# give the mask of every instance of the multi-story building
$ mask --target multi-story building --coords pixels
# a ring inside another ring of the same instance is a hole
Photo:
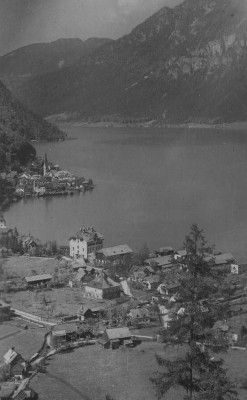
[[[70,256],[74,258],[81,257],[87,259],[89,255],[95,253],[103,248],[103,243],[104,239],[102,235],[95,231],[94,227],[85,227],[87,228],[82,228],[74,235],[69,238],[70,252]]]

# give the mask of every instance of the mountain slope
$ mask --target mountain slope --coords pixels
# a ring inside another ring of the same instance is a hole
[[[13,97],[0,80],[0,170],[4,168],[5,166],[7,152],[14,152],[18,160],[24,165],[28,160],[34,156],[36,150],[27,142],[32,139],[45,140],[55,140],[64,139],[65,134],[56,127],[52,125],[38,116],[27,110],[17,101]]]
[[[31,108],[44,115],[63,113],[76,113],[77,118],[86,118],[94,116],[101,118],[107,116],[118,115],[124,118],[131,117],[140,118],[147,117],[169,122],[223,122],[246,119],[247,81],[245,66],[247,61],[247,9],[245,0],[185,0],[182,4],[172,9],[165,7],[134,29],[131,33],[116,41],[107,43],[92,53],[82,58],[64,69],[30,79],[15,92],[20,99]]]
[[[0,57],[0,78],[12,88],[18,87],[18,83],[26,80],[37,75],[40,75],[61,69],[72,64],[81,58],[89,54],[102,45],[112,40],[111,39],[101,38],[91,38],[85,41],[76,38],[74,39],[61,39],[48,43],[39,43],[25,46]]]

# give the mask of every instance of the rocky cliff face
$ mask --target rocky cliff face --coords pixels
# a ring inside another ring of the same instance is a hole
[[[165,7],[138,26],[129,34],[116,41],[107,43],[94,52],[60,71],[47,74],[31,79],[19,88],[16,93],[27,105],[44,115],[66,112],[74,113],[79,118],[97,117],[117,115],[126,117],[140,118],[147,117],[169,122],[223,122],[246,119],[247,81],[246,73],[247,51],[247,5],[245,0],[186,0],[181,4],[173,9]]]

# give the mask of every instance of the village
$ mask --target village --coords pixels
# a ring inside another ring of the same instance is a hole
[[[139,252],[134,252],[128,244],[121,244],[110,247],[104,247],[104,236],[93,227],[79,227],[78,231],[68,236],[68,245],[59,247],[54,241],[46,246],[32,236],[19,235],[14,228],[9,228],[2,213],[0,220],[1,261],[0,280],[0,322],[6,331],[0,339],[0,348],[3,352],[0,367],[0,399],[34,399],[39,395],[29,385],[36,375],[46,371],[46,362],[60,352],[66,354],[77,349],[88,347],[87,352],[100,352],[100,348],[110,352],[120,349],[141,349],[149,343],[153,346],[160,346],[164,340],[164,333],[169,325],[171,310],[178,314],[182,312],[177,295],[180,274],[186,267],[186,249],[175,249],[167,245],[151,252],[145,244]],[[247,347],[247,313],[246,290],[247,264],[239,263],[231,253],[215,253],[206,255],[207,261],[212,260],[214,268],[227,271],[229,290],[229,297],[221,299],[222,303],[230,300],[231,308],[231,316],[228,321],[220,320],[215,323],[214,329],[224,334],[232,347]],[[17,326],[19,332],[37,332],[38,337],[30,339],[29,350],[21,348],[15,335]],[[233,297],[231,288],[235,288]]]
[[[68,171],[60,169],[59,165],[48,161],[47,155],[46,153],[44,159],[37,157],[32,161],[29,162],[27,166],[22,167],[11,159],[9,162],[9,167],[5,171],[0,173],[1,185],[4,186],[4,189],[12,199],[12,201],[17,201],[22,198],[27,197],[52,196],[61,195],[72,195],[87,190],[92,190],[94,187],[93,181],[89,178],[88,180],[83,177],[77,177]]]

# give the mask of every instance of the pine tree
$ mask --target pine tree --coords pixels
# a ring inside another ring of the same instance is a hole
[[[164,336],[170,344],[176,344],[182,346],[185,352],[184,356],[173,361],[167,360],[159,356],[157,360],[160,365],[164,367],[164,372],[158,373],[152,380],[157,389],[157,393],[160,398],[172,387],[181,386],[186,391],[185,400],[230,400],[238,398],[224,368],[222,360],[213,357],[214,353],[218,353],[226,351],[228,347],[228,339],[225,334],[216,332],[213,328],[215,322],[228,316],[228,307],[216,301],[222,294],[224,287],[223,273],[215,268],[211,250],[207,245],[202,231],[196,225],[192,225],[190,233],[186,238],[184,244],[187,254],[179,279],[180,284],[177,296],[178,302],[170,313],[171,320]]]

